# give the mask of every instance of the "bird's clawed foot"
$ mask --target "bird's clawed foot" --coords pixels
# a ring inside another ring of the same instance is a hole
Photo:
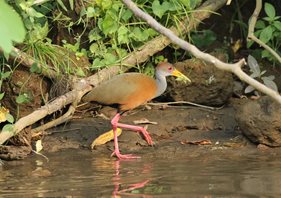
[[[134,154],[126,154],[124,155],[122,154],[118,151],[114,151],[111,155],[111,157],[115,155],[119,160],[133,159],[137,159],[141,158],[141,157],[133,155]]]
[[[154,144],[150,135],[143,127],[143,130],[141,131],[145,139],[149,145],[153,146]]]

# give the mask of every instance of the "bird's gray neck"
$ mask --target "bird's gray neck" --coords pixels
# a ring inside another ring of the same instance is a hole
[[[156,78],[155,78],[157,86],[157,91],[155,97],[157,97],[164,93],[167,87],[167,84],[166,77],[162,75],[160,75],[156,73]]]

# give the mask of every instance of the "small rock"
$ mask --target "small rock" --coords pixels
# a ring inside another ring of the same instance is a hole
[[[208,105],[213,106],[219,106],[225,104],[232,95],[233,91],[233,81],[232,74],[228,72],[220,70],[213,65],[202,61],[197,59],[190,59],[183,62],[174,63],[176,67],[185,74],[192,80],[191,84],[178,83],[175,79],[169,78],[168,81],[169,85],[166,92],[163,97],[176,101],[185,101],[194,102],[200,104]],[[225,58],[223,54],[216,55],[219,59],[224,60]]]
[[[269,148],[269,147],[263,144],[258,144],[257,147],[259,150],[268,150]]]
[[[243,134],[249,139],[253,142],[257,144],[262,144],[273,147],[277,147],[281,146],[281,105],[269,97],[268,96],[264,96],[256,100],[250,100],[239,107],[236,112],[236,119],[239,126]]]

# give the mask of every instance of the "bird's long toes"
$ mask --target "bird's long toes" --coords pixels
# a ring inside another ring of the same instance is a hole
[[[111,157],[115,155],[119,160],[123,160],[134,159],[138,159],[142,157],[131,154],[123,154],[125,155],[118,153],[118,154],[115,152],[114,151],[111,155]]]
[[[153,146],[154,144],[154,142],[153,142],[151,137],[149,136],[145,138],[147,142],[150,146]]]

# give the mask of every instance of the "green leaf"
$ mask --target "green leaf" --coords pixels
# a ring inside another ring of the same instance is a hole
[[[90,52],[97,55],[97,51],[99,51],[99,45],[97,43],[93,43],[92,45],[91,43],[90,49],[89,47]]]
[[[133,15],[131,11],[127,9],[128,10],[125,10],[122,14],[121,19],[125,21],[126,23]]]
[[[124,57],[128,54],[127,50],[124,50],[126,49],[116,47],[115,49],[114,47],[114,49],[118,55],[119,58],[123,58]]]
[[[99,45],[98,43],[93,43],[90,47],[90,51],[93,55],[98,56],[104,56],[104,55],[107,51],[107,49],[104,44]]]
[[[261,78],[266,86],[275,91],[278,91],[278,88],[276,84],[275,83],[271,77],[270,79],[270,75],[269,77],[263,77]]]
[[[95,58],[95,59],[92,64],[92,68],[100,68],[98,67],[104,66],[100,58]]]
[[[260,76],[261,74],[260,66],[259,65],[257,61],[253,56],[249,55],[248,54],[247,61],[249,68],[250,66],[250,71],[252,72],[251,76],[254,78]]]
[[[263,58],[267,58],[270,59],[272,56],[270,52],[266,50],[263,50],[261,54],[262,59]]]
[[[89,37],[90,42],[100,40],[102,38],[100,34],[99,35],[99,30],[96,28],[92,29],[89,33],[88,37]]]
[[[261,31],[259,38],[262,42],[267,43],[268,43],[268,40],[269,42],[272,36],[273,31],[271,26],[267,26],[266,28]]]
[[[202,0],[189,0],[190,2],[190,9],[192,10],[196,8],[198,6],[196,5],[200,5],[202,2]]]
[[[69,2],[71,10],[75,9],[74,8],[74,1],[73,0],[69,0]]]
[[[244,91],[245,94],[246,92],[246,94],[251,92],[255,90],[255,88],[249,85],[249,86],[246,87]]]
[[[0,93],[0,100],[2,100],[5,94],[4,92],[2,93]]]
[[[7,113],[6,116],[6,118],[9,123],[13,123],[14,121],[14,117],[9,113]]]
[[[14,125],[12,124],[8,124],[4,125],[4,127],[2,129],[2,131],[9,132],[13,132]]]
[[[33,63],[30,69],[30,72],[40,74],[42,73],[42,68],[38,67],[38,65],[35,61],[35,63]]]
[[[257,37],[259,37],[262,31],[263,30],[258,30],[254,32],[254,35]]]
[[[116,32],[118,28],[118,24],[116,20],[118,19],[118,16],[113,16],[111,12],[107,12],[107,13],[101,25],[103,33],[106,35],[111,34]]]
[[[31,17],[38,18],[44,17],[44,15],[42,13],[38,12],[33,8],[31,7],[29,7],[25,9],[26,13]]]
[[[10,71],[2,73],[1,72],[1,77],[3,80],[9,78],[12,72]]]
[[[42,25],[38,23],[33,25],[33,27],[31,31],[29,32],[30,42],[35,42],[39,40],[42,40],[46,38],[49,32],[48,22],[44,22],[46,23],[42,26]]]
[[[20,17],[14,9],[7,4],[6,3],[6,2],[2,0],[0,3],[1,12],[0,13],[0,46],[3,50],[5,53],[9,54],[11,51],[13,46],[13,42],[19,42],[17,43],[23,42],[23,41],[25,37],[25,31],[23,23]]]
[[[117,57],[110,53],[106,53],[104,57],[105,61],[105,64],[108,65],[115,63],[117,59]]]
[[[154,29],[151,28],[147,28],[149,29],[145,29],[144,32],[146,34],[150,37],[154,37],[154,36],[158,35],[158,31],[157,33]]]
[[[142,30],[138,27],[135,27],[132,32],[129,36],[136,41],[144,41],[148,39],[148,35],[145,35]]]
[[[272,19],[273,21],[275,16],[276,15],[275,10],[275,8],[273,7],[274,6],[266,2],[265,5],[265,11],[268,17]]]
[[[260,29],[262,29],[266,27],[264,21],[260,20],[258,20],[255,26],[255,28]]]
[[[58,4],[67,12],[68,11],[63,2],[61,1],[63,0],[57,0]]]
[[[281,31],[281,22],[279,21],[274,21],[273,23],[274,27],[280,31]]]
[[[19,104],[25,103],[30,101],[30,100],[27,94],[23,93],[25,94],[20,94],[18,97],[17,95],[16,102]]]
[[[261,55],[262,58],[265,58],[269,60],[269,61],[273,61],[275,59],[272,54],[268,51],[266,50],[262,50]]]
[[[106,10],[110,9],[113,3],[112,0],[96,0],[96,4],[104,10]]]
[[[181,2],[185,7],[187,10],[190,10],[190,0],[180,0],[180,4]]]
[[[250,40],[248,41],[247,42],[247,48],[250,48],[254,43],[254,41]]]
[[[88,7],[86,12],[87,18],[91,18],[95,16],[96,14],[96,12],[94,8],[92,7]]]
[[[80,77],[85,77],[86,76],[85,73],[81,67],[79,67],[76,69],[76,73],[75,74]]]
[[[123,26],[121,26],[118,30],[118,38],[117,36],[118,40],[118,43],[121,44],[129,43],[129,37],[128,33],[129,31],[127,27]]]
[[[166,1],[162,3],[164,4],[161,5],[159,1],[160,0],[154,0],[152,4],[152,9],[153,13],[161,19],[162,17],[166,12],[167,11],[169,10],[172,5],[173,7],[173,5]]]
[[[192,34],[192,40],[195,45],[200,48],[208,46],[213,43],[216,39],[216,35],[213,31],[209,30],[205,30],[199,33]]]
[[[263,20],[267,21],[271,23],[271,22],[275,20],[269,17],[263,17]]]

